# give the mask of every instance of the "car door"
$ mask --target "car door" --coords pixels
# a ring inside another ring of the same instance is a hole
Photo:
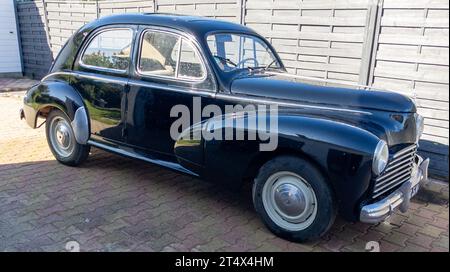
[[[115,143],[125,143],[126,117],[126,94],[128,91],[128,85],[129,69],[131,61],[132,49],[136,27],[122,26],[107,26],[109,27],[100,29],[89,35],[74,66],[76,72],[76,76],[72,82],[73,86],[80,92],[84,100],[90,119],[91,137],[97,140],[102,140]]]
[[[165,155],[173,156],[175,140],[171,137],[170,130],[172,123],[178,118],[170,116],[171,109],[177,105],[185,105],[193,114],[193,97],[200,98],[202,103],[212,103],[216,88],[215,82],[204,57],[200,52],[198,45],[186,36],[174,30],[158,27],[145,27],[140,31],[139,38],[135,45],[137,49],[134,57],[135,61],[134,69],[128,95],[127,136],[128,135],[127,143],[145,150]],[[196,120],[190,119],[192,125]]]

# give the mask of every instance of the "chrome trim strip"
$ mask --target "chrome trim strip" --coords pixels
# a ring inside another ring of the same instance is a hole
[[[252,98],[241,96],[236,95],[222,94],[211,92],[199,90],[187,90],[183,88],[175,86],[164,85],[164,88],[173,91],[192,94],[199,94],[226,100],[237,101],[245,101],[251,103],[274,104],[288,107],[305,108],[324,110],[336,111],[360,114],[367,115],[372,115],[372,113],[363,111],[330,107],[318,106],[296,103],[282,102],[269,99],[256,98]],[[44,77],[41,81],[43,81],[52,76],[60,74],[63,75],[70,75],[76,77],[83,77],[92,79],[97,80],[103,80],[115,83],[123,84],[127,84],[145,87],[161,87],[161,85],[153,83],[148,82],[144,82],[139,80],[120,79],[115,77],[109,76],[104,76],[88,74],[81,72],[54,72]]]
[[[217,93],[216,98],[220,99],[238,101],[245,101],[254,104],[259,102],[263,104],[274,104],[289,107],[306,108],[326,110],[335,111],[340,111],[344,112],[361,114],[368,115],[372,115],[372,113],[363,111],[347,109],[338,108],[330,107],[316,106],[297,103],[283,102],[268,99],[249,97],[240,96],[236,95],[232,95]]]
[[[392,187],[383,189],[383,190],[379,192],[375,195],[374,196],[373,198],[376,198],[381,195],[385,193],[394,187],[403,183],[407,183],[407,182],[410,178],[411,177],[406,178],[405,176],[405,178],[394,183]]]
[[[387,191],[392,188],[396,186],[394,185],[402,181],[405,181],[405,179],[409,179],[411,176],[412,171],[408,169],[408,170],[398,174],[396,177],[388,181],[391,181],[389,182],[385,182],[376,188],[374,191],[375,194],[378,194],[383,191]],[[373,197],[376,198],[376,196]]]
[[[43,82],[47,80],[48,78],[59,75],[65,75],[69,76],[73,74],[72,72],[52,72],[54,73],[50,73],[44,76],[40,81],[41,82]]]
[[[180,87],[172,85],[165,85],[154,83],[144,81],[136,80],[129,80],[128,83],[130,85],[143,87],[154,88],[161,88],[172,91],[176,92],[189,94],[194,95],[202,95],[210,97],[215,97],[216,93],[215,92],[205,91],[197,89],[187,89]]]
[[[207,72],[206,65],[203,58],[197,46],[195,46],[193,42],[182,35],[182,34],[175,30],[170,30],[157,27],[148,27],[140,34],[139,41],[138,54],[138,58],[135,65],[136,74],[142,76],[149,78],[159,78],[171,80],[182,81],[192,83],[200,83],[204,82],[207,78]],[[175,76],[167,76],[154,74],[150,72],[145,72],[140,69],[141,56],[142,52],[142,46],[144,35],[148,32],[156,32],[168,34],[172,35],[177,36],[179,40],[179,44],[176,69],[175,70]],[[183,41],[184,41],[193,48],[201,63],[203,74],[202,78],[192,78],[188,77],[178,76],[178,72],[181,54],[181,49]]]
[[[118,148],[113,147],[108,145],[93,141],[94,140],[89,140],[87,143],[90,145],[109,151],[128,157],[134,158],[161,166],[169,168],[180,172],[194,176],[198,176],[199,175],[185,168],[179,164],[171,162],[163,161],[164,160],[151,159],[133,152],[128,151]]]
[[[41,82],[43,82],[49,78],[53,76],[60,75],[65,75],[70,76],[74,74],[73,72],[52,72],[54,73],[50,73],[43,77],[40,81]]]
[[[187,89],[180,87],[172,85],[163,85],[155,83],[145,81],[123,78],[123,79],[111,76],[103,75],[92,74],[83,72],[54,72],[44,77],[41,81],[43,81],[54,75],[66,75],[70,76],[86,78],[96,80],[101,80],[110,82],[118,84],[138,86],[152,88],[163,88],[172,91],[181,93],[185,93],[195,95],[202,95],[210,97],[216,97],[216,92],[205,91],[197,89]]]
[[[416,153],[417,145],[411,145],[407,147],[394,154],[393,155],[385,170],[383,171],[382,175],[376,178],[372,196],[373,200],[374,199],[385,193],[390,190],[406,182],[410,179],[413,172],[412,170],[415,164]]]
[[[412,163],[414,161],[414,157],[413,154],[409,154],[409,156],[406,156],[402,159],[398,161],[392,161],[386,169],[385,168],[385,173],[389,172],[395,169],[400,167],[405,164],[409,162],[410,163]],[[378,179],[382,179],[382,176],[381,178]]]
[[[111,82],[111,83],[124,84],[124,85],[128,83],[128,79],[126,78],[119,78],[112,76],[94,74],[82,72],[55,72],[45,76],[45,77],[41,79],[41,83],[50,77],[57,75],[63,75],[77,77],[81,77],[96,80],[101,80]]]
[[[412,145],[407,147],[399,151],[393,155],[393,157],[394,159],[408,152],[409,151],[410,151],[416,148],[418,146],[414,144]]]
[[[71,123],[72,128],[74,132],[75,138],[78,143],[84,145],[86,144],[89,138],[90,133],[89,132],[89,124],[87,115],[86,111],[84,107],[81,107],[76,110],[73,121]]]
[[[415,166],[418,167],[417,176],[411,178],[406,182],[398,189],[385,198],[375,203],[370,204],[363,206],[360,212],[360,221],[366,223],[377,223],[382,221],[389,217],[394,211],[397,207],[402,212],[406,212],[409,207],[411,196],[411,189],[415,186],[428,179],[427,172],[428,174],[429,159],[424,160],[419,156],[419,163]]]
[[[390,168],[394,168],[396,165],[401,164],[401,163],[413,158],[416,152],[415,148],[414,150],[410,150],[412,151],[401,156],[396,158],[389,162],[389,166],[388,167],[385,171],[385,172]]]
[[[377,182],[376,186],[380,185],[380,184],[383,180],[383,184],[385,182],[387,178],[391,179],[397,175],[401,172],[403,172],[411,167],[412,162],[411,162],[407,164],[406,163],[400,167],[396,169],[394,170],[396,171],[387,172],[387,173],[382,175],[376,179]]]
[[[403,171],[394,177],[379,184],[375,187],[374,194],[376,194],[386,189],[388,190],[393,188],[396,183],[400,180],[402,180],[410,178],[412,173],[411,169],[405,169],[407,170]],[[375,197],[376,196],[372,197],[375,198]]]

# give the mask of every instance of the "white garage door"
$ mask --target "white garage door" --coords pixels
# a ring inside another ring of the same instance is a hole
[[[3,74],[18,74],[22,72],[21,63],[21,59],[17,31],[16,18],[15,13],[14,0],[0,0],[0,76]]]

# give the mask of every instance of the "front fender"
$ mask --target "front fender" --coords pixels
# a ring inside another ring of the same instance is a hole
[[[24,113],[26,121],[32,128],[36,128],[36,122],[40,112],[50,107],[58,109],[65,113],[70,120],[74,131],[77,142],[81,144],[86,144],[89,137],[90,128],[88,116],[81,96],[78,91],[68,84],[61,81],[43,81],[40,83],[32,87],[27,93],[24,99]]]
[[[280,140],[279,147],[289,150],[295,150],[315,163],[329,181],[336,195],[341,214],[347,219],[352,221],[357,220],[357,216],[360,204],[366,197],[369,188],[372,175],[372,165],[373,153],[379,140],[377,136],[368,131],[356,126],[337,121],[312,117],[292,116],[280,116],[280,130],[279,134]]]
[[[206,179],[234,188],[239,187],[245,179],[252,164],[262,158],[263,162],[279,154],[290,153],[307,158],[319,168],[327,178],[336,194],[345,217],[352,220],[359,203],[365,196],[370,184],[373,152],[379,140],[377,136],[359,127],[339,121],[312,116],[301,115],[290,112],[279,112],[278,119],[278,144],[276,150],[269,152],[260,151],[261,140],[235,140],[207,140],[201,139],[188,141],[179,139],[175,147],[175,153],[183,166],[198,173]],[[218,117],[204,122],[200,129],[199,123],[186,131],[180,136],[195,135],[210,128],[209,123],[213,122],[217,123]],[[243,130],[245,135],[248,131],[247,127],[236,127],[236,122],[227,122],[233,124],[234,131]],[[214,126],[214,129],[226,129],[225,122],[221,122],[222,126]],[[221,119],[232,118],[247,118],[234,115],[225,116]]]

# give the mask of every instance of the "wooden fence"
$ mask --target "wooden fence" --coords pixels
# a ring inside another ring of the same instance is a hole
[[[420,113],[426,117],[426,127],[420,152],[432,159],[431,167],[434,174],[448,177],[449,103],[449,0],[239,0],[98,0],[82,1],[36,0],[17,3],[18,10],[25,74],[34,77],[42,77],[47,71],[53,59],[70,35],[84,24],[99,17],[115,13],[134,12],[159,12],[198,15],[231,21],[247,25],[265,36],[276,48],[289,71],[294,74],[359,83],[404,93],[416,99]]]

